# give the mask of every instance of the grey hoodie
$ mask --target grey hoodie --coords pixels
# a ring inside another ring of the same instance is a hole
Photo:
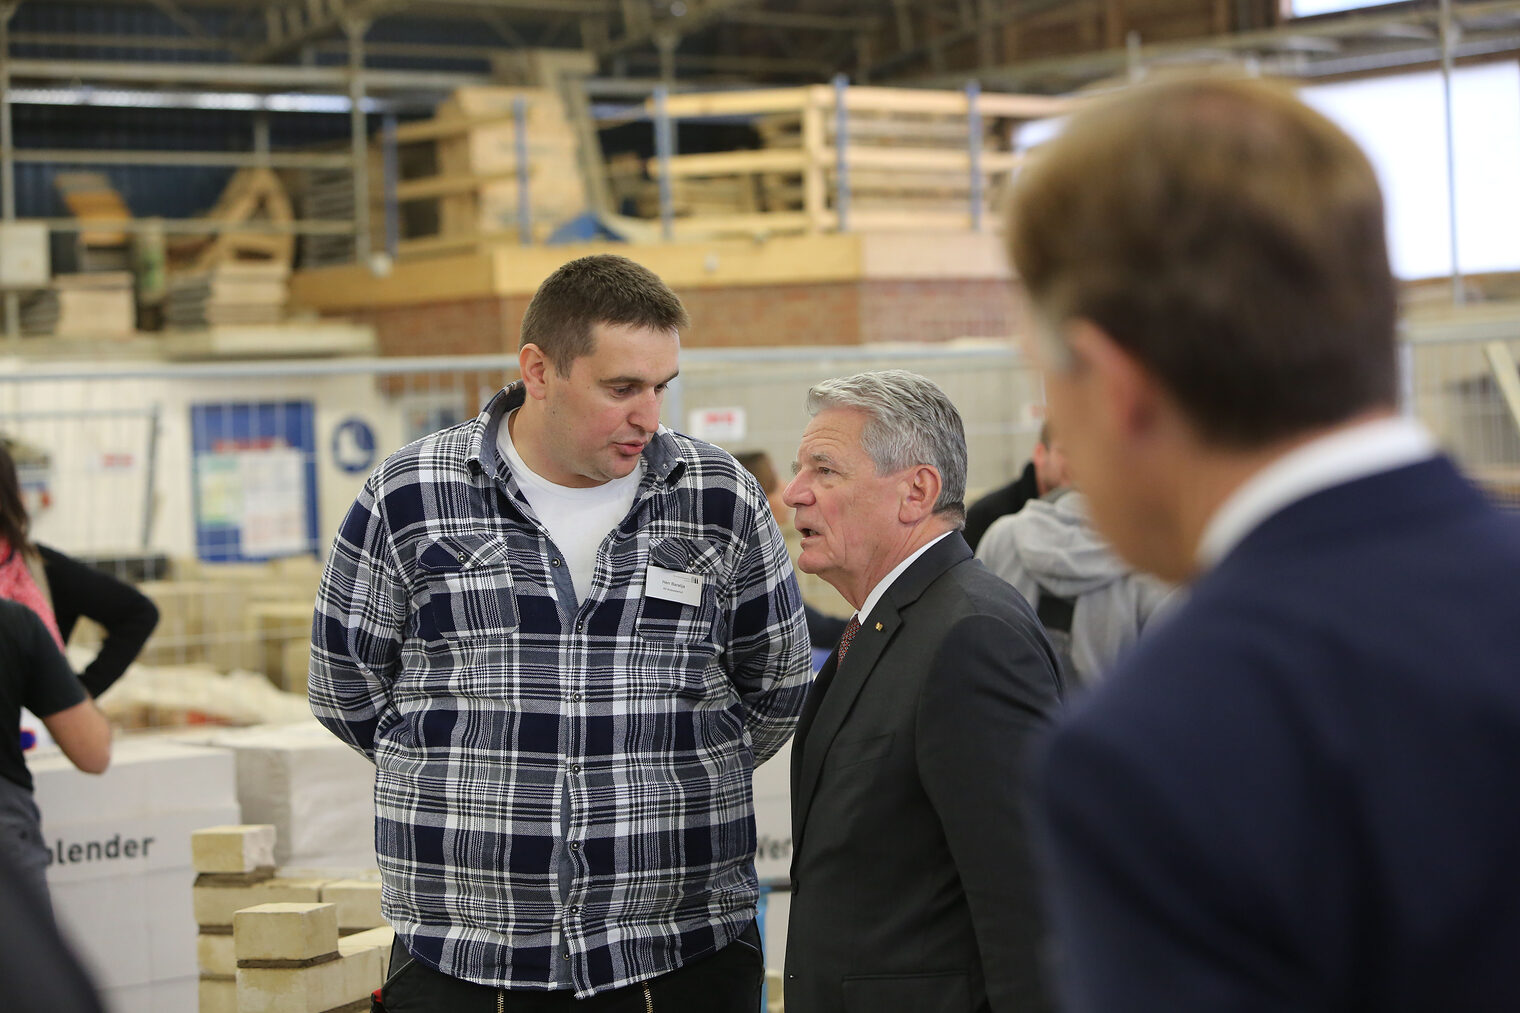
[[[975,554],[990,569],[1011,584],[1035,607],[1041,590],[1075,601],[1071,632],[1073,664],[1077,678],[1086,685],[1100,676],[1138,635],[1172,589],[1155,578],[1130,571],[1089,524],[1086,500],[1078,491],[1060,490],[1045,499],[1030,501],[1019,513],[999,519],[988,529]]]

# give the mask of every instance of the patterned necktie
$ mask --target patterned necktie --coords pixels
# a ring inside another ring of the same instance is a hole
[[[838,659],[836,668],[842,665],[856,635],[861,627],[858,617],[853,615],[842,635],[838,649]]]

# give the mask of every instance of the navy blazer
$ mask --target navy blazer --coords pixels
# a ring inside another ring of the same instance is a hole
[[[1268,519],[1197,583],[1187,604],[1147,636],[1113,676],[1066,716],[1046,744],[1036,774],[1036,821],[1059,940],[1065,1008],[1074,1011],[1501,1011],[1520,1010],[1520,522],[1495,510],[1443,457],[1344,484],[1309,496]]]

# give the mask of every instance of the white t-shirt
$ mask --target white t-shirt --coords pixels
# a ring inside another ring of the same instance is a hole
[[[645,466],[642,458],[628,476],[588,488],[565,487],[548,481],[528,467],[516,450],[510,435],[510,415],[501,425],[498,432],[498,448],[534,511],[563,557],[571,576],[577,600],[584,600],[592,582],[598,549],[610,531],[626,516],[636,497]]]

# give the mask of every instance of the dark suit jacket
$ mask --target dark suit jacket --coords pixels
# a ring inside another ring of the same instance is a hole
[[[1125,663],[1063,719],[1038,770],[1036,804],[1063,959],[1062,989],[1069,1011],[1460,1011],[1520,1011],[1520,552],[1520,521],[1497,512],[1442,458],[1354,481],[1307,497],[1267,520],[1196,584],[1186,605],[1143,637]]]
[[[1021,761],[1026,743],[1060,701],[1061,689],[1056,663],[1036,616],[1021,597],[974,558],[960,534],[952,534],[929,549],[895,581],[863,625],[841,667],[831,655],[806,702],[793,748],[793,890],[786,962],[786,1002],[789,1013],[960,1013],[1041,1009],[1038,970],[1042,931],[1037,890],[1029,869],[1020,807]]]

